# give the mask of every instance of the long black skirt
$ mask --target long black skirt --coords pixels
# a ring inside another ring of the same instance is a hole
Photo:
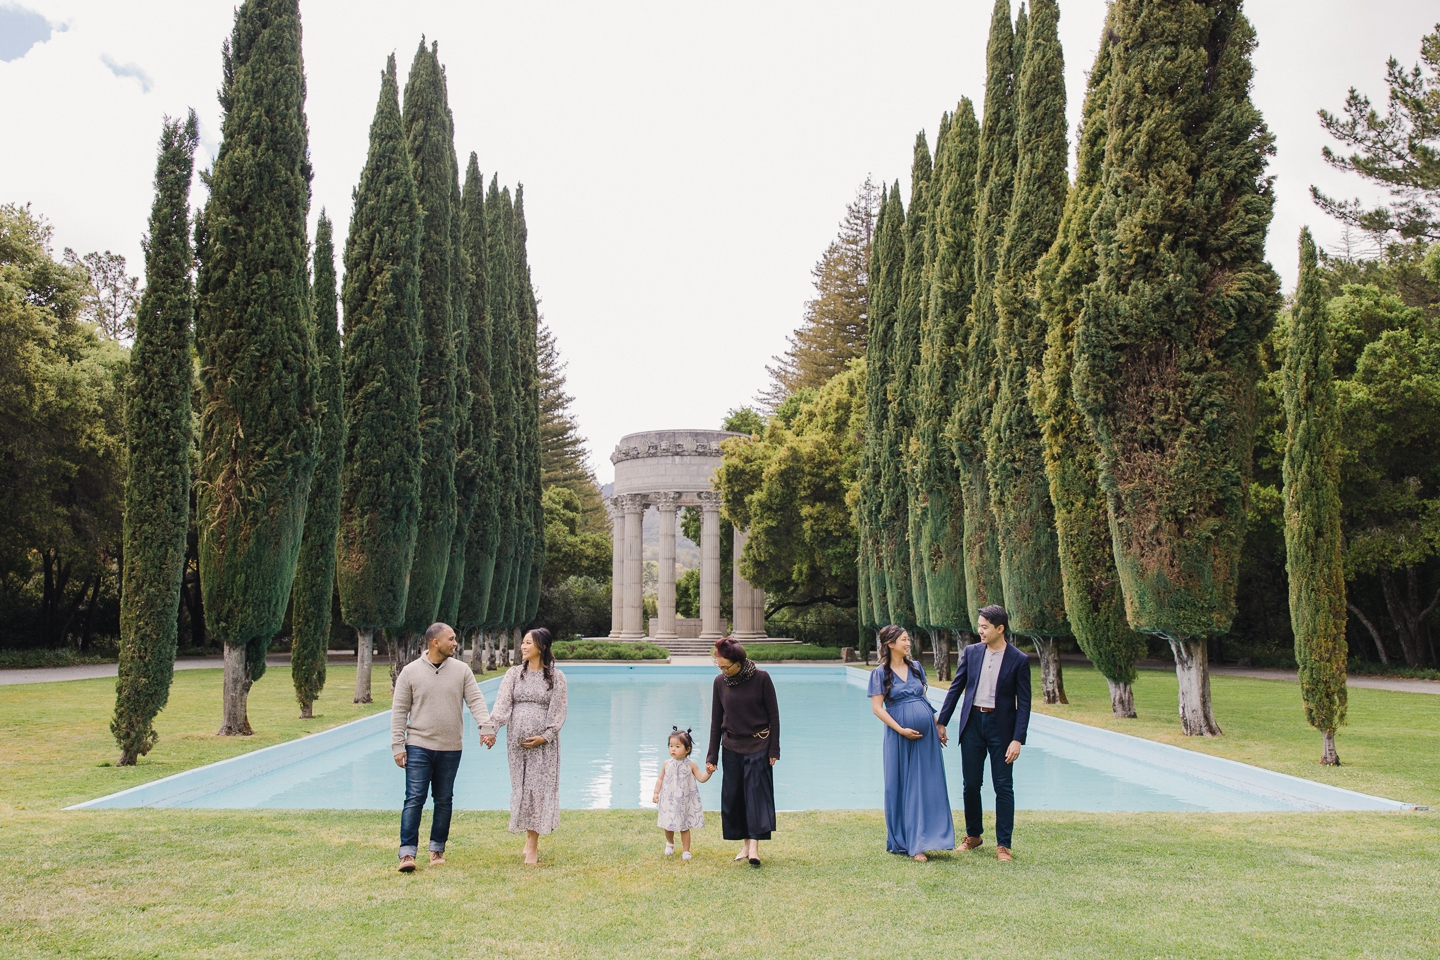
[[[773,773],[766,750],[751,754],[740,754],[722,746],[722,782],[721,805],[723,836],[725,840],[769,840],[776,824]]]

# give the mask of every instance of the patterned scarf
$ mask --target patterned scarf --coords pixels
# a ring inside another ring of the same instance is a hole
[[[736,686],[752,678],[756,673],[758,668],[752,659],[746,658],[739,673],[734,676],[724,675],[726,685],[732,687]]]

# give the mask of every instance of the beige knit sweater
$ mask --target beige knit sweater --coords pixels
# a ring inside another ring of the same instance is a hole
[[[435,750],[462,750],[462,704],[467,705],[482,735],[493,735],[497,729],[490,720],[486,703],[470,668],[458,659],[448,658],[437,666],[423,654],[403,669],[396,681],[392,704],[391,730],[393,753],[404,754],[407,744]]]

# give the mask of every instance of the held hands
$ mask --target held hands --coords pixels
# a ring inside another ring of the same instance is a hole
[[[1007,749],[1005,756],[1005,762],[1008,764],[1013,764],[1020,754],[1022,745],[1018,740],[1012,740]]]
[[[543,745],[548,741],[542,736],[533,736],[521,740],[520,745],[526,749],[532,749]]]
[[[716,771],[717,767],[714,763],[706,762],[705,769],[708,774],[712,774]]]
[[[496,742],[496,736],[492,734],[493,735],[482,735],[480,738],[481,743],[488,749],[492,748]]]

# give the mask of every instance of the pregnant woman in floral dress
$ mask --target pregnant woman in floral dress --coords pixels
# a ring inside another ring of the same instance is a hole
[[[538,627],[524,635],[521,646],[522,663],[507,670],[501,684],[496,706],[490,717],[497,727],[508,726],[507,747],[511,785],[510,832],[527,834],[524,850],[525,864],[538,864],[538,836],[553,832],[559,824],[559,797],[560,729],[566,718],[567,700],[565,675],[554,666],[551,631]]]

